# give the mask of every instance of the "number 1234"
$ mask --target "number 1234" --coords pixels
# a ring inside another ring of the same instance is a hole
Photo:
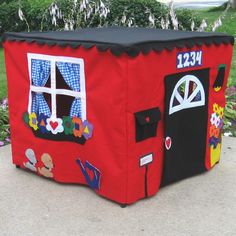
[[[177,54],[177,69],[179,69],[191,67],[201,66],[202,64],[202,51],[192,51],[190,52],[182,52]]]

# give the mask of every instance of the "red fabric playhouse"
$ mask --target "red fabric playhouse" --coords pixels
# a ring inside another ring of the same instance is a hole
[[[4,44],[9,93],[10,118],[12,138],[13,161],[15,165],[56,181],[66,183],[78,183],[87,185],[100,195],[122,204],[130,204],[138,200],[155,195],[160,187],[211,169],[219,160],[221,147],[221,132],[225,101],[224,93],[231,64],[233,37],[224,34],[216,33],[187,32],[137,28],[98,28],[67,32],[5,33]]]

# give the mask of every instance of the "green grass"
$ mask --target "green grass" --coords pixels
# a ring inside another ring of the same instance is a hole
[[[6,77],[5,66],[4,57],[3,48],[0,48],[0,100],[3,100],[1,99],[7,96],[7,88]]]
[[[231,86],[236,86],[236,44],[234,47],[234,53],[232,62],[230,75],[228,85]]]
[[[217,32],[222,32],[227,33],[234,36],[236,39],[236,10],[229,10],[225,16],[222,20],[222,26],[220,26],[217,30]],[[215,20],[220,16],[221,16],[223,11],[222,8],[214,8],[216,9],[204,10],[197,10],[196,13],[201,19],[205,19],[207,22],[208,26],[208,30],[210,30]],[[228,83],[228,86],[236,86],[236,43],[235,43],[232,63],[230,75]]]

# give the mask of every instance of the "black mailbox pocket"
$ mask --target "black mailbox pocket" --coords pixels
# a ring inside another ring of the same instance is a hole
[[[155,137],[156,135],[157,128],[158,122],[161,118],[161,114],[159,108],[154,108],[150,109],[134,113],[135,117],[136,135],[136,142],[138,142],[146,139],[151,137]]]

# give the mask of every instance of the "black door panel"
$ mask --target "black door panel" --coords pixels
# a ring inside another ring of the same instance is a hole
[[[170,142],[166,144],[164,163],[164,168],[162,182],[162,186],[188,177],[202,172],[206,171],[205,164],[206,140],[207,131],[208,109],[209,72],[209,69],[204,69],[200,70],[190,71],[183,73],[175,74],[166,76],[165,81],[165,137],[172,141],[170,146]],[[196,91],[193,99],[189,103],[187,100],[193,93],[196,88]],[[176,91],[180,97],[176,100],[175,97]],[[181,86],[178,85],[181,81]],[[187,85],[188,89],[185,88]]]

